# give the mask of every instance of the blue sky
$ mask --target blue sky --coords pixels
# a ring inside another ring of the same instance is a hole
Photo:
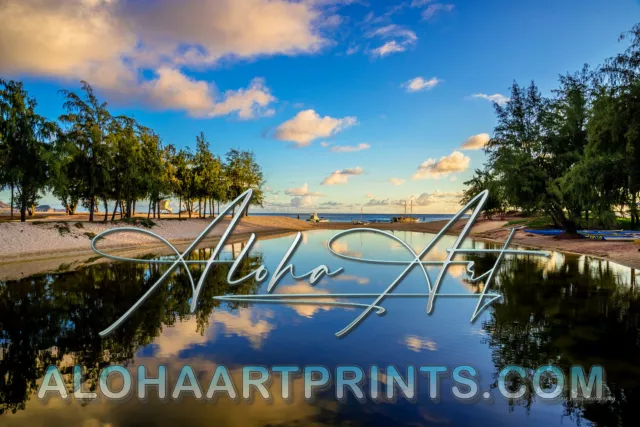
[[[196,134],[203,130],[217,153],[222,154],[230,148],[253,149],[263,169],[269,190],[265,211],[334,211],[397,212],[404,200],[415,200],[416,212],[437,213],[458,211],[457,198],[465,180],[485,161],[481,149],[460,149],[469,138],[477,136],[469,145],[479,148],[495,125],[492,102],[485,98],[504,99],[513,80],[523,84],[533,79],[545,94],[555,87],[558,74],[579,69],[585,63],[596,65],[626,47],[617,37],[640,20],[640,4],[633,0],[506,1],[502,0],[314,1],[254,0],[143,0],[8,0],[0,9],[2,47],[0,51],[0,77],[24,80],[28,91],[39,100],[39,112],[53,118],[62,113],[59,88],[77,89],[81,78],[92,83],[116,114],[127,113],[158,132],[166,144],[194,147]],[[49,195],[42,202],[57,204]],[[9,199],[5,191],[0,200]]]

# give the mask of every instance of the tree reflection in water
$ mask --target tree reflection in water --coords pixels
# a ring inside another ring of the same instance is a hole
[[[640,300],[635,284],[635,271],[624,268],[610,262],[591,258],[556,254],[551,261],[527,256],[510,257],[505,261],[492,287],[503,294],[503,300],[494,304],[489,320],[483,324],[495,367],[494,378],[496,387],[499,372],[508,365],[520,365],[531,371],[544,364],[557,364],[565,373],[568,386],[570,366],[581,365],[587,369],[593,365],[601,365],[605,370],[607,387],[613,400],[606,402],[577,402],[569,400],[567,391],[564,402],[565,414],[579,423],[584,420],[598,426],[636,425],[640,415],[640,340],[638,329],[640,318]],[[495,263],[495,255],[467,256],[476,263],[476,271],[483,272]],[[510,402],[511,409],[522,405],[528,411],[535,399],[528,393],[521,400]]]
[[[26,402],[49,365],[58,365],[62,373],[71,374],[74,364],[84,365],[89,389],[96,389],[99,371],[110,364],[126,364],[132,360],[137,350],[151,343],[161,332],[163,327],[173,325],[189,316],[189,302],[192,291],[187,275],[180,268],[173,272],[168,281],[157,289],[127,320],[124,324],[107,337],[102,338],[97,333],[116,320],[158,279],[167,267],[159,264],[101,263],[72,272],[33,276],[26,279],[0,282],[0,412],[23,410]],[[212,297],[223,294],[249,294],[257,292],[259,284],[251,280],[230,287],[226,280],[229,266],[224,264],[209,273],[195,313],[198,332],[203,333],[208,327],[209,313],[221,304]],[[262,264],[262,256],[244,257],[238,276],[243,276]],[[190,259],[208,260],[211,249],[194,250]],[[205,266],[197,264],[189,267],[196,281]],[[233,311],[244,304],[238,303],[226,303]]]

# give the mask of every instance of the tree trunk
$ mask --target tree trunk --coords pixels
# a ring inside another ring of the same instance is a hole
[[[115,219],[115,217],[120,201],[118,198],[115,203],[113,212],[112,216],[111,221],[114,221]]]
[[[180,195],[179,197],[179,204],[178,211],[179,219],[181,219],[181,208],[182,206],[181,207],[182,200]]]
[[[136,214],[136,199],[133,200],[132,213],[134,217]]]
[[[11,200],[10,202],[11,216],[12,221],[14,217],[14,185],[15,184],[11,183]]]
[[[22,222],[26,222],[26,211],[27,209],[25,196],[21,194],[20,201],[20,221]]]
[[[95,201],[95,197],[93,194],[90,199],[90,205],[89,222],[93,222],[94,220],[94,215]]]
[[[151,210],[152,202],[150,198],[149,202],[148,211],[147,219],[149,219],[151,214]]]
[[[208,202],[206,196],[204,199],[204,214],[203,212],[204,218],[206,218],[207,214],[207,204]]]
[[[160,202],[158,199],[157,203],[158,219],[161,219],[161,209]]]
[[[104,200],[103,198],[104,206],[104,222],[107,222],[108,220],[108,202],[106,198]]]

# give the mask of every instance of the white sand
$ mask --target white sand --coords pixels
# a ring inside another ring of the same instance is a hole
[[[125,223],[80,222],[82,227],[76,227],[76,222],[51,222],[33,223],[5,222],[0,224],[0,260],[17,260],[28,255],[53,254],[60,252],[91,251],[90,238],[85,233],[97,234],[107,229],[133,226]],[[288,230],[309,230],[312,226],[304,221],[283,217],[256,216],[243,218],[234,231],[234,235],[249,233],[264,233]],[[213,219],[191,219],[189,220],[153,220],[157,224],[149,230],[172,242],[176,242],[195,239]],[[121,232],[109,235],[99,244],[100,248],[120,247],[124,246],[162,243],[151,237],[138,233]],[[208,233],[208,237],[220,236],[229,225],[229,220],[225,219]],[[146,229],[139,225],[135,228]],[[62,226],[63,232],[58,231]]]

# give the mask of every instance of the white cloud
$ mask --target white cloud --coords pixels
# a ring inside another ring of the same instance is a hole
[[[370,145],[365,143],[361,143],[355,146],[335,146],[331,147],[330,151],[339,153],[350,152],[356,152],[366,150],[370,148]]]
[[[439,179],[440,177],[448,175],[452,173],[462,172],[468,169],[471,159],[459,151],[455,151],[448,156],[443,156],[437,161],[431,158],[427,160],[418,166],[417,170],[412,177],[413,180],[426,179]]]
[[[286,190],[284,194],[291,196],[303,196],[320,197],[324,196],[322,193],[309,191],[308,185],[306,182],[302,187],[298,188],[291,188]]]
[[[389,179],[389,182],[397,186],[402,185],[405,181],[406,180],[399,178],[393,177]]]
[[[391,41],[387,42],[377,48],[370,50],[371,56],[376,57],[383,57],[393,53],[404,52],[408,48],[403,44],[398,43],[395,39]]]
[[[484,133],[472,136],[466,140],[464,144],[461,147],[461,149],[466,150],[478,150],[484,148],[487,143],[490,139],[489,134]]]
[[[414,92],[431,89],[437,85],[442,82],[442,81],[435,77],[427,80],[426,81],[423,77],[419,76],[408,81],[401,86],[405,88],[407,92]]]
[[[426,206],[430,205],[434,203],[449,203],[458,204],[462,196],[462,192],[442,192],[438,190],[432,193],[423,193],[418,196],[412,196],[408,199],[413,202],[414,205],[419,206]]]
[[[323,209],[334,209],[341,208],[345,205],[343,203],[335,201],[329,201],[321,203],[319,207]]]
[[[477,94],[472,95],[473,98],[478,98],[488,100],[497,103],[497,104],[502,106],[509,102],[510,100],[511,99],[501,94],[497,94],[489,95],[481,93]]]
[[[214,105],[210,113],[211,116],[217,116],[237,113],[238,117],[242,119],[250,119],[259,116],[269,116],[273,115],[275,111],[267,107],[277,99],[271,95],[270,91],[264,84],[264,80],[259,78],[255,78],[247,89],[231,90],[225,92],[223,96],[223,100]]]
[[[366,196],[366,198],[370,199],[374,199],[375,197],[375,195],[371,193],[367,193]]]
[[[332,173],[322,181],[321,185],[337,185],[346,184],[350,176],[361,175],[364,171],[360,166],[355,168],[349,168],[341,170],[338,170]]]
[[[379,27],[371,30],[365,34],[365,37],[370,38],[378,37],[383,38],[401,38],[406,43],[410,44],[416,42],[418,38],[414,31],[405,28],[395,24],[390,24],[385,26]]]
[[[451,4],[434,3],[429,5],[421,14],[423,20],[430,20],[434,18],[438,14],[442,12],[451,12],[455,6]]]
[[[86,80],[111,98],[123,102],[146,101],[154,107],[183,110],[197,116],[215,116],[234,114],[243,119],[272,114],[273,110],[267,106],[276,100],[261,80],[254,80],[248,88],[227,91],[218,96],[214,83],[187,76],[187,71],[212,67],[222,60],[250,59],[264,55],[293,55],[316,52],[329,43],[319,32],[329,22],[339,23],[332,11],[313,2],[293,2],[282,0],[157,0],[151,8],[144,2],[109,0],[22,0],[2,2],[0,9],[0,37],[3,46],[0,58],[0,74],[11,76],[31,75],[69,80]]]
[[[360,49],[360,47],[358,46],[352,46],[354,47],[349,47],[346,52],[346,55],[352,55],[357,53]]]
[[[195,116],[203,116],[215,106],[212,97],[212,89],[205,81],[197,81],[189,78],[177,70],[166,67],[163,67],[157,70],[158,78],[144,84],[152,105],[156,105],[163,108],[184,110],[188,111]]]
[[[375,38],[385,40],[390,40],[375,48],[366,50],[368,54],[373,57],[383,57],[393,53],[402,52],[407,50],[407,48],[413,45],[417,42],[418,38],[414,31],[395,24],[390,24],[382,26],[376,27],[369,30],[364,34],[364,38]]]
[[[275,137],[280,140],[294,142],[298,147],[309,146],[314,139],[332,136],[349,127],[355,125],[357,121],[356,117],[345,117],[341,119],[326,116],[322,117],[312,109],[308,109],[299,112],[296,116],[280,125],[276,130]]]
[[[296,208],[306,208],[313,207],[315,204],[316,199],[317,201],[317,197],[308,195],[304,196],[298,196],[291,199],[290,206]]]
[[[268,116],[273,114],[274,110],[267,107],[277,99],[271,95],[270,91],[264,84],[264,80],[255,78],[247,89],[232,90],[225,92],[219,101],[214,100],[215,89],[205,81],[198,81],[188,77],[176,69],[164,67],[157,70],[158,78],[144,83],[142,87],[150,104],[156,108],[172,110],[184,110],[196,117],[212,117],[235,114],[241,119],[250,119],[261,116]]]
[[[391,200],[387,198],[388,199],[377,199],[373,198],[367,202],[365,206],[374,207],[389,206],[393,206],[404,205],[404,200]]]

